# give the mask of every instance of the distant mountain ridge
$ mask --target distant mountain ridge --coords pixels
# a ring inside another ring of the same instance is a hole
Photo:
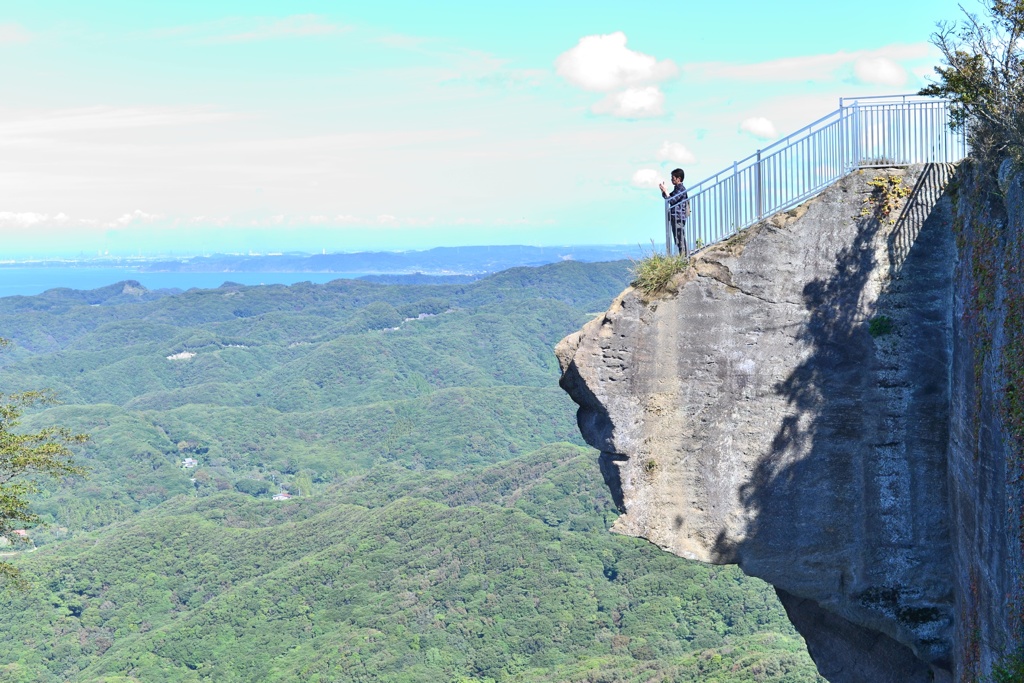
[[[423,251],[340,253],[314,255],[302,254],[230,255],[221,254],[154,261],[140,266],[140,272],[339,272],[451,274],[484,274],[521,266],[538,266],[568,260],[591,262],[618,260],[638,257],[641,251],[639,245],[538,247],[513,245],[509,246],[486,246],[440,247]]]
[[[377,251],[313,254],[301,252],[193,255],[183,256],[116,256],[69,258],[49,258],[0,262],[0,269],[49,268],[124,268],[141,273],[201,272],[206,273],[255,273],[294,272],[389,275],[478,276],[521,266],[535,267],[563,261],[600,262],[640,258],[646,250],[638,244],[626,245],[588,245],[534,246],[518,245],[439,247],[426,250],[392,251]]]

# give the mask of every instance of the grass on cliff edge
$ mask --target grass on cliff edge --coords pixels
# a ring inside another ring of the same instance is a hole
[[[634,278],[630,284],[647,294],[652,294],[665,288],[673,276],[686,270],[689,266],[689,260],[687,256],[681,255],[666,256],[655,252],[637,261],[633,261],[631,272]]]

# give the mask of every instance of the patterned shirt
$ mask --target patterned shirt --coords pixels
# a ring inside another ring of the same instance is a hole
[[[681,183],[676,185],[670,194],[666,198],[670,213],[674,223],[678,225],[685,225],[689,206],[689,200],[687,191],[684,185]]]

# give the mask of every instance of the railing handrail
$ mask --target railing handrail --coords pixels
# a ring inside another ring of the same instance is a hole
[[[850,101],[857,102],[865,100],[898,100],[902,103],[907,103],[909,98],[916,102],[921,101],[935,102],[940,101],[946,101],[929,96],[924,96],[916,94],[902,94],[900,95],[879,95],[869,96],[843,97],[839,98],[840,108],[844,107],[844,101]]]
[[[700,188],[711,180],[719,177],[727,173],[732,173],[737,165],[743,169],[749,162],[757,160],[765,152],[781,145],[788,148],[792,143],[793,139],[827,120],[837,116],[842,112],[842,108],[826,115],[796,131],[772,143],[767,147],[759,149],[754,153],[736,162],[722,170],[700,181],[692,187],[691,195],[700,192]]]
[[[702,238],[690,235],[691,239],[709,244],[722,240],[776,212],[781,211],[809,198],[859,166],[902,165],[932,161],[956,162],[966,156],[966,141],[961,133],[952,133],[949,124],[949,100],[907,94],[840,98],[839,108],[691,186],[688,191],[693,216],[702,224]],[[666,249],[671,253],[671,218],[666,200]],[[730,197],[711,197],[712,192],[731,184]],[[705,215],[698,215],[700,208],[712,210]],[[711,225],[711,218],[728,224]]]
[[[839,120],[845,109],[856,106],[861,100],[899,100],[901,104],[916,103],[944,103],[949,101],[926,96],[906,94],[902,95],[865,96],[850,98],[840,98],[840,107],[798,130],[785,136],[745,158],[735,162],[722,170],[698,182],[692,189],[691,195],[699,192],[700,187],[712,179],[733,171],[735,166],[744,167],[744,165],[776,147],[787,147],[791,145],[795,138],[811,130],[820,124],[831,119]],[[854,104],[843,105],[844,101],[850,101]],[[914,98],[913,101],[908,102],[908,98]]]

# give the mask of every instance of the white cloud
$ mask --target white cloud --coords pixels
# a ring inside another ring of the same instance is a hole
[[[750,64],[739,64],[723,62],[694,63],[686,65],[684,70],[688,76],[701,81],[731,80],[753,82],[836,81],[852,75],[866,83],[879,84],[892,84],[891,81],[865,80],[857,69],[859,64],[866,75],[876,75],[881,69],[878,64],[883,61],[901,70],[905,68],[898,63],[907,61],[914,62],[935,57],[935,49],[928,43],[894,44],[879,49],[849,52],[841,51],[833,53],[785,58]]]
[[[659,171],[653,169],[645,168],[637,170],[633,175],[631,181],[633,186],[646,189],[657,188],[662,180]]]
[[[308,14],[304,15],[295,15],[264,23],[250,31],[222,37],[221,41],[236,42],[275,39],[280,38],[331,35],[349,31],[350,27],[333,24],[325,21],[323,17],[317,15]]]
[[[221,216],[219,217],[203,215],[190,216],[192,217],[174,219],[174,223],[177,224],[211,226],[217,226],[222,227],[227,225],[232,222],[229,216]]]
[[[343,151],[370,150],[377,152],[384,149],[399,149],[423,145],[442,145],[481,137],[481,131],[467,128],[449,129],[421,130],[416,129],[371,131],[300,137],[271,137],[211,143],[204,143],[202,151],[215,151],[221,154],[232,154],[257,152],[264,153],[324,152],[330,150],[335,153]],[[4,128],[0,124],[0,133]]]
[[[99,221],[92,219],[72,219],[67,213],[59,212],[53,215],[47,213],[33,212],[18,212],[0,211],[0,228],[49,228],[76,225],[98,225]]]
[[[110,227],[121,226],[126,226],[135,223],[149,223],[164,217],[159,214],[151,214],[138,210],[124,214],[112,223]]]
[[[907,70],[888,57],[863,57],[854,62],[854,74],[859,81],[866,84],[873,84],[893,86],[901,86],[907,82],[908,76]]]
[[[19,136],[89,130],[111,130],[142,127],[184,125],[231,119],[232,115],[216,111],[206,107],[172,107],[122,108],[102,106],[63,110],[33,114],[10,120],[0,120],[0,139],[6,136]]]
[[[627,37],[622,31],[610,34],[586,36],[580,39],[576,46],[560,55],[555,62],[557,73],[571,83],[586,90],[600,92],[609,92],[629,87],[660,82],[676,76],[679,70],[671,60],[658,61],[655,57],[631,50],[626,47]]]
[[[29,212],[0,212],[0,226],[7,227],[27,227],[42,223],[49,221],[50,217],[48,214]]]
[[[696,163],[696,158],[692,152],[686,147],[680,143],[665,141],[662,145],[657,154],[659,160],[669,161],[682,164],[692,164]]]
[[[253,18],[233,18],[165,29],[154,32],[157,37],[177,37],[194,38],[207,43],[233,43],[301,37],[334,35],[348,32],[352,27],[330,23],[323,16],[312,14],[305,14],[276,18],[259,17]]]
[[[665,96],[656,85],[639,88],[629,88],[621,92],[609,94],[591,108],[593,112],[599,114],[607,114],[622,118],[648,118],[661,116],[665,113],[664,106]]]
[[[499,69],[490,71],[481,76],[471,79],[471,82],[482,86],[506,89],[513,88],[532,88],[543,84],[550,72],[539,69]]]
[[[24,43],[29,41],[32,36],[25,28],[17,24],[9,23],[0,24],[0,44]]]
[[[740,130],[747,133],[759,139],[765,140],[777,138],[778,134],[774,125],[771,121],[763,117],[752,117],[744,120],[740,125]]]

